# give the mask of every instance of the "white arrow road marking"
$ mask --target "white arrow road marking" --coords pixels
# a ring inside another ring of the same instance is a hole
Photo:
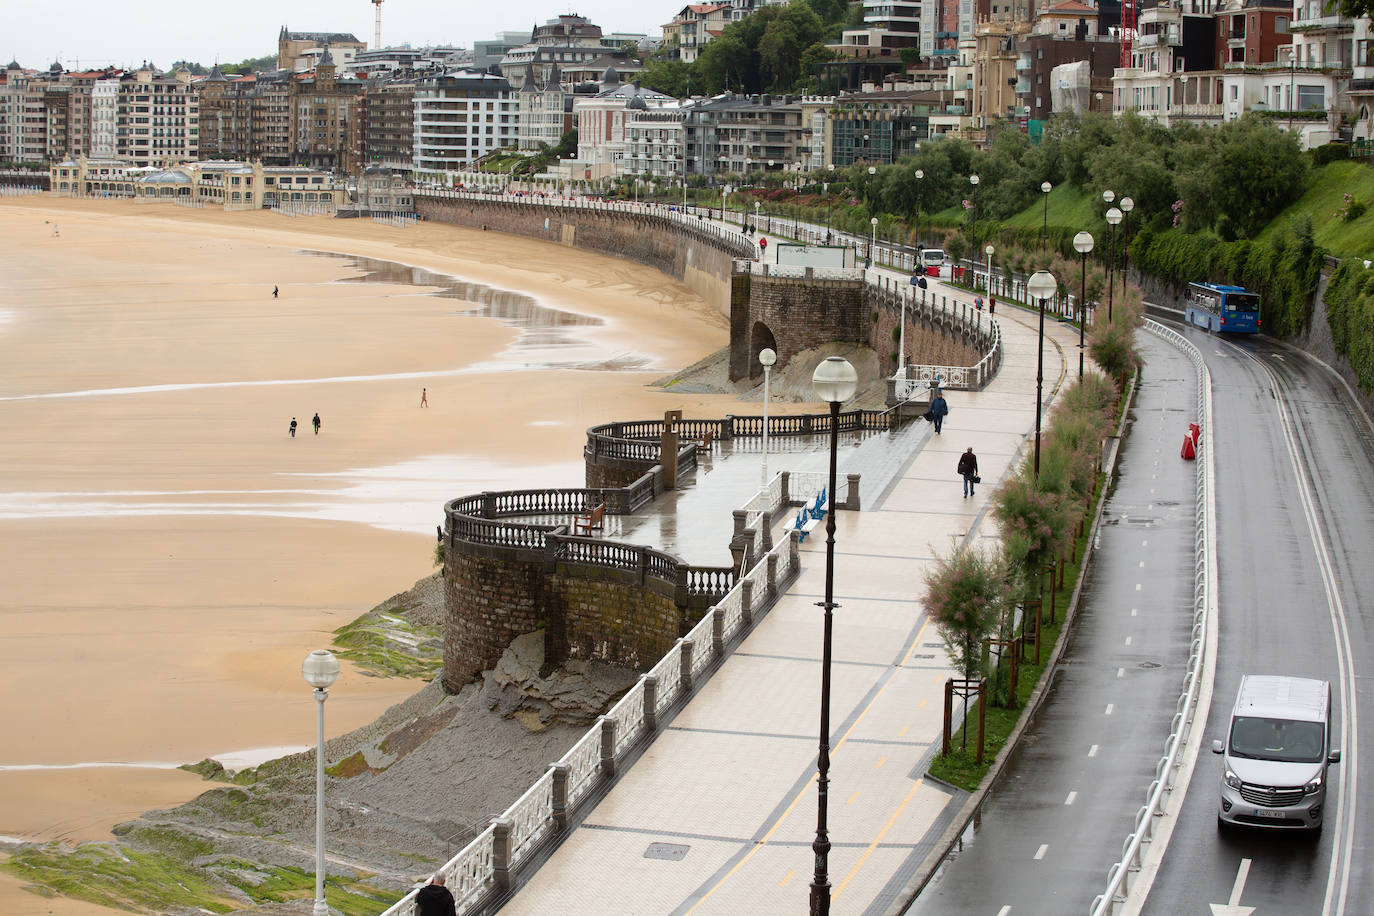
[[[1250,859],[1246,858],[1241,860],[1237,875],[1227,904],[1210,904],[1212,916],[1248,916],[1255,911],[1255,907],[1239,905],[1251,863]]]

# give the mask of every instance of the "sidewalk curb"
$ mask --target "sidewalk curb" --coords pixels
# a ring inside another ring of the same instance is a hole
[[[895,902],[884,911],[884,916],[900,916],[913,904],[941,866],[984,803],[993,786],[1001,777],[1010,756],[1017,748],[1025,731],[1036,718],[1056,672],[1079,608],[1080,599],[1116,463],[1120,447],[1112,450],[1103,487],[1088,535],[1083,562],[1065,614],[1065,622],[1047,660],[1045,671],[1029,697],[1019,720],[977,790],[971,794],[939,840],[917,869],[915,875],[897,895]],[[1138,369],[1132,378],[1116,433],[1118,444],[1123,436],[1140,378]],[[927,773],[925,779],[937,781]]]

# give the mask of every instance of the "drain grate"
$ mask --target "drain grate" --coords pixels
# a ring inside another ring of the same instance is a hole
[[[689,845],[656,842],[650,844],[644,854],[644,858],[672,861],[679,861],[683,859],[689,850]]]
[[[1139,663],[1139,667],[1143,669],[1153,669],[1161,667],[1161,664],[1155,662],[1147,661]]]

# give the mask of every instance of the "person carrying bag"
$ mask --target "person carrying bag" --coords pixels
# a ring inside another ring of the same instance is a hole
[[[981,478],[978,474],[978,463],[972,447],[969,447],[965,453],[960,456],[957,467],[957,473],[962,476],[964,483],[964,498],[968,498],[974,495],[974,485],[981,482]]]

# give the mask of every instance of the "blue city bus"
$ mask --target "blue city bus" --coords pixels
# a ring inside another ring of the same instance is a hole
[[[1239,333],[1258,333],[1260,329],[1260,294],[1236,286],[1194,282],[1189,284],[1186,294],[1186,322],[1214,332]]]

